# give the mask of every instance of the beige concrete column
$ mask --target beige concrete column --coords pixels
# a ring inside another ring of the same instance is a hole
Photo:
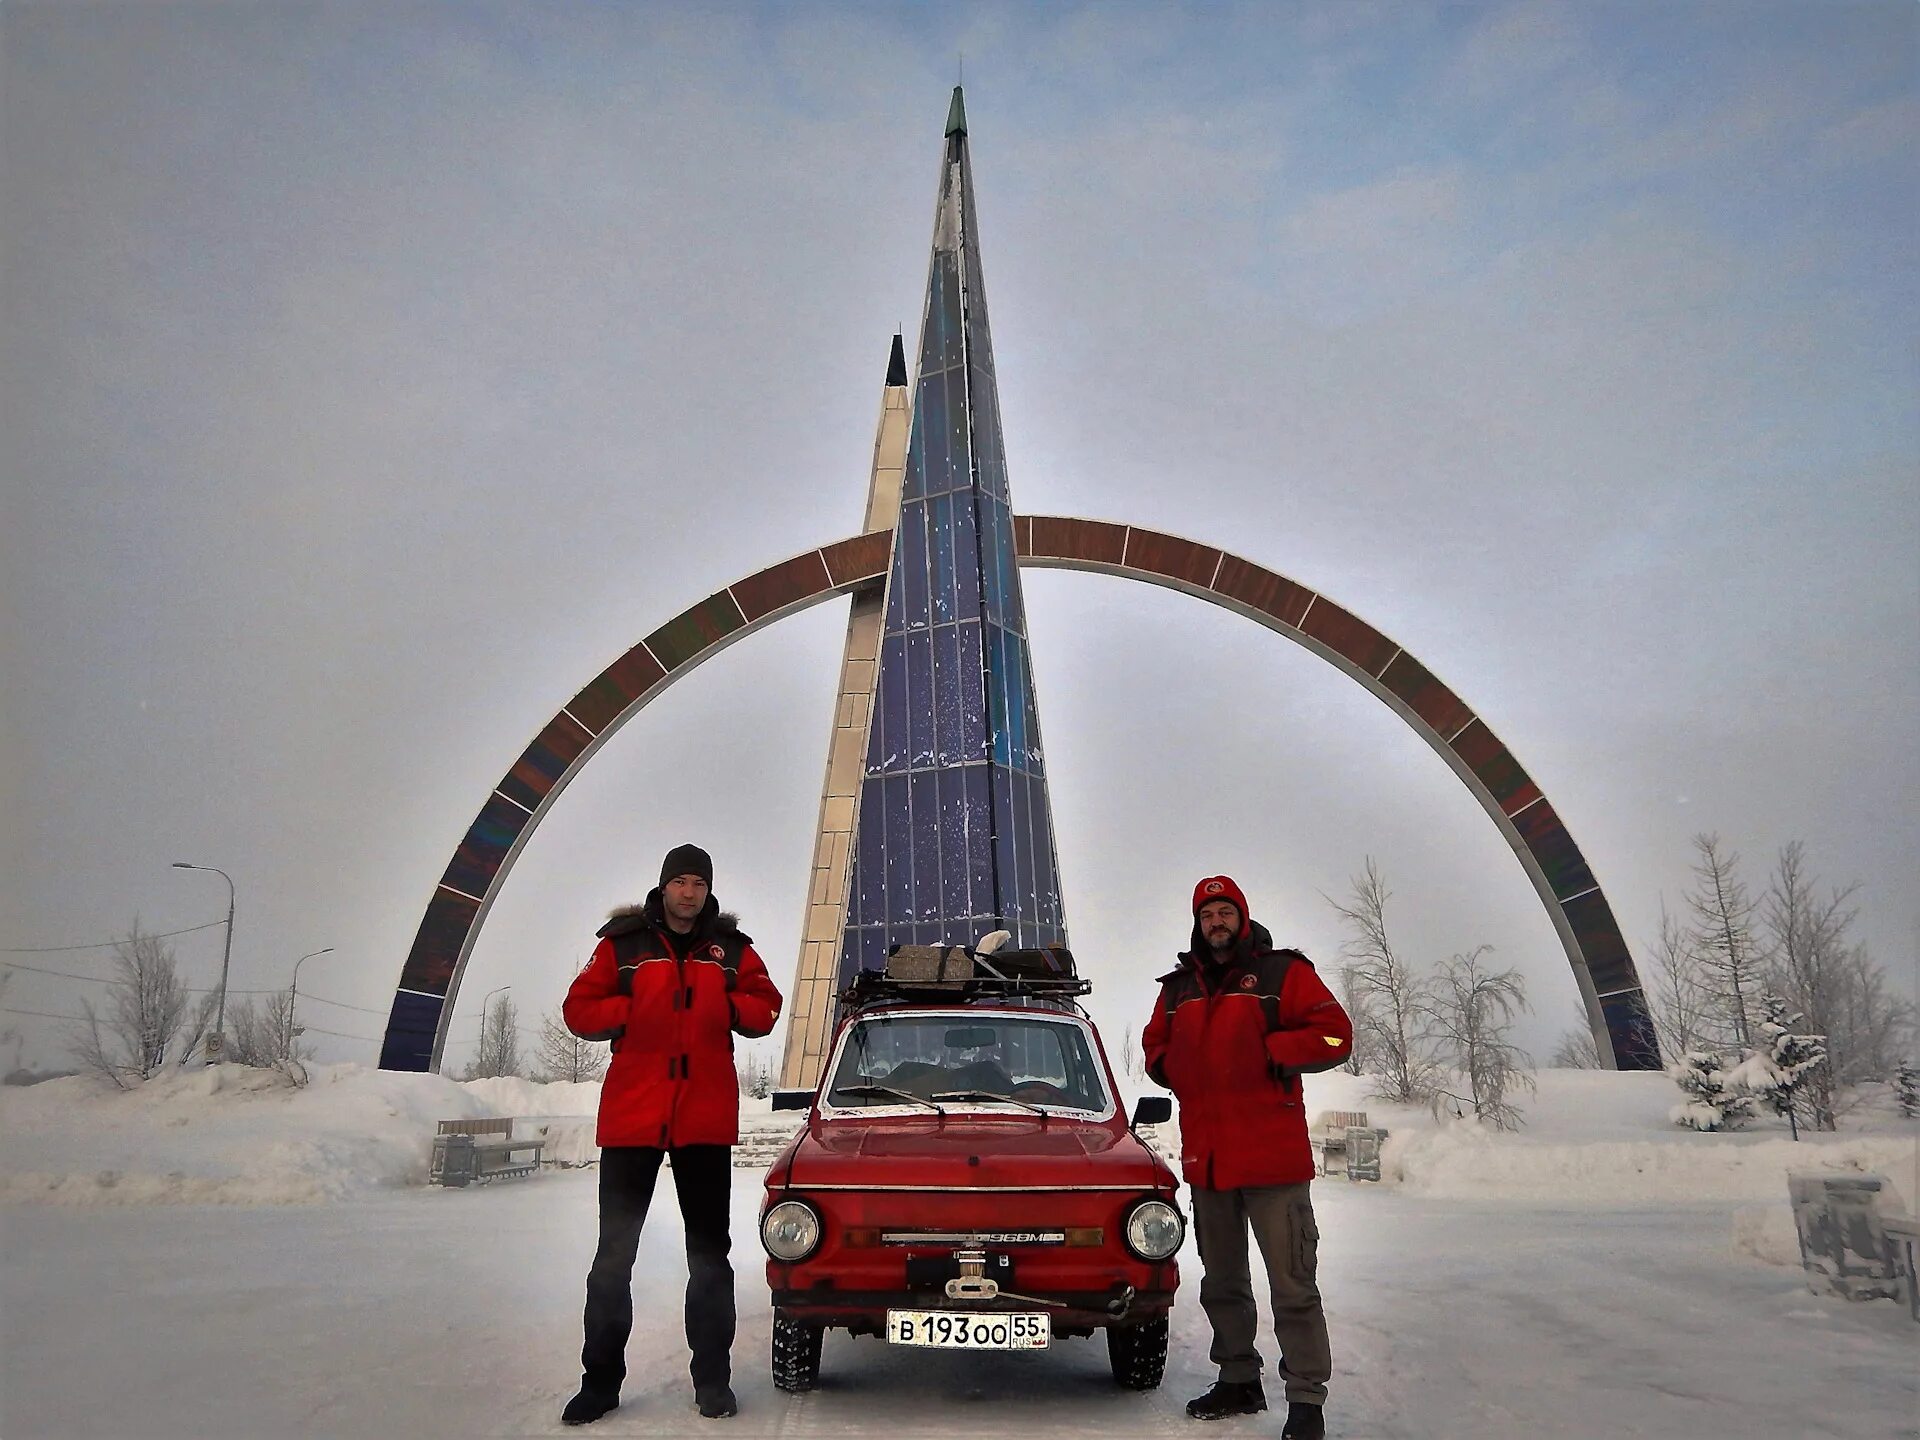
[[[851,848],[868,739],[885,594],[884,583],[853,594],[813,855],[809,894],[795,978],[788,996],[788,1028],[780,1081],[782,1088],[810,1088],[818,1082],[837,1015],[834,990],[844,924]],[[909,391],[896,339],[896,352],[886,386],[876,437],[864,531],[896,528],[909,433]]]

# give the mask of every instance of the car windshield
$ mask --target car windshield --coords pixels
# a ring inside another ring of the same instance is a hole
[[[938,1015],[881,1015],[856,1022],[850,1031],[826,1099],[831,1105],[844,1107],[901,1104],[908,1100],[989,1103],[997,1099],[1032,1107],[1101,1111],[1108,1106],[1106,1087],[1083,1028],[1070,1022],[996,1014],[976,1016],[950,1013]]]

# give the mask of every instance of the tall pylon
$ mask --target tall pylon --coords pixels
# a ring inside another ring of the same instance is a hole
[[[786,1088],[811,1086],[817,1079],[833,1029],[835,985],[845,913],[845,896],[857,805],[868,738],[885,595],[882,585],[854,593],[846,632],[795,983],[792,988],[780,1084]],[[892,340],[875,438],[863,532],[894,530],[898,520],[909,432],[910,392],[901,336]]]
[[[962,93],[956,85],[948,114],[907,442],[891,517],[880,510],[882,458],[897,389],[905,404],[904,364],[890,366],[869,502],[869,527],[893,525],[894,539],[885,596],[856,598],[850,621],[782,1082],[793,1087],[816,1084],[832,1033],[835,996],[857,970],[879,968],[895,943],[966,943],[991,930],[1008,929],[1020,945],[1064,944],[1067,934],[1016,552]],[[863,766],[846,754],[864,740]]]

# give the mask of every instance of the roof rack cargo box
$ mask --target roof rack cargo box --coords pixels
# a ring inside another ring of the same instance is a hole
[[[885,974],[889,980],[922,983],[959,982],[982,978],[1014,980],[1073,980],[1078,978],[1074,958],[1064,945],[1025,949],[1004,949],[980,956],[961,946],[918,945],[897,945],[889,951]]]
[[[1010,979],[1021,980],[1070,980],[1079,978],[1073,955],[1063,944],[1035,948],[998,950],[990,955],[976,958],[976,966]]]
[[[893,947],[889,952],[884,973],[888,979],[903,982],[959,982],[971,980],[976,974],[972,954],[962,946],[920,945],[905,944]]]

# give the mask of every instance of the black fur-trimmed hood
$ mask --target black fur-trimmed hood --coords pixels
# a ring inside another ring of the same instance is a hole
[[[660,890],[657,886],[643,902],[615,908],[597,933],[600,938],[613,938],[649,927],[666,930]],[[710,893],[703,909],[696,920],[693,935],[698,938],[711,940],[737,934],[742,944],[752,944],[751,937],[740,930],[738,915],[720,910],[716,898]]]

